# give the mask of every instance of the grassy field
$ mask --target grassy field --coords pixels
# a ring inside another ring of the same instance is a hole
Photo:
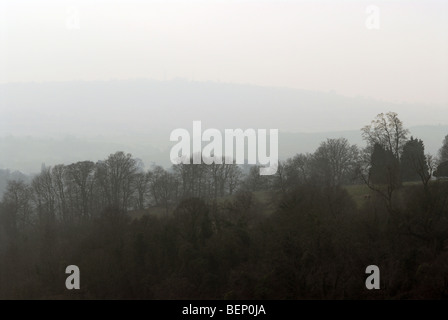
[[[372,190],[371,190],[364,184],[360,184],[362,185],[348,185],[343,187],[348,191],[349,195],[353,198],[359,209],[361,207],[366,200],[365,197],[367,195],[372,195]]]
[[[374,191],[370,190],[365,184],[360,184],[358,185],[349,185],[343,186],[349,194],[353,199],[359,208],[365,203],[366,199],[366,195],[374,196]],[[258,191],[253,193],[256,199],[260,204],[266,214],[274,213],[275,209],[274,205],[272,202],[272,191]],[[137,210],[129,212],[129,215],[134,219],[138,219],[145,215],[151,214],[152,215],[165,215],[166,211],[164,207],[153,207],[143,210]],[[218,198],[218,205],[222,204],[226,201],[231,201],[234,199],[234,195],[229,195],[224,197]],[[406,182],[402,185],[407,186],[420,184],[422,182]],[[174,208],[170,208],[168,213],[171,213]]]
[[[348,192],[360,208],[365,201],[365,194],[371,194],[372,191],[365,185],[350,185],[344,187]],[[253,193],[256,200],[260,204],[263,209],[264,213],[269,214],[274,212],[275,210],[274,204],[272,202],[272,191],[258,191]],[[152,215],[161,216],[166,215],[166,211],[164,207],[156,207],[146,208],[148,209],[130,211],[129,214],[132,219],[139,219],[145,215]],[[218,199],[218,205],[223,204],[227,201],[234,199],[234,195],[230,195]],[[170,208],[168,214],[170,214],[174,208]]]

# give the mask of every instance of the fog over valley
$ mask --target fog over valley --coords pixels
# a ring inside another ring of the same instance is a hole
[[[284,159],[297,153],[313,152],[325,138],[345,137],[352,143],[363,146],[360,129],[369,123],[377,113],[392,111],[397,112],[407,128],[411,128],[411,134],[424,140],[427,152],[435,154],[447,131],[448,108],[436,105],[422,105],[400,104],[365,98],[351,98],[331,93],[282,88],[212,82],[196,82],[179,79],[168,81],[142,80],[114,81],[96,81],[0,84],[1,97],[0,120],[0,168],[35,173],[39,171],[42,163],[49,165],[61,163],[67,164],[87,159],[97,161],[118,150],[129,152],[143,161],[148,168],[154,163],[169,167],[169,150],[174,143],[169,141],[170,132],[177,128],[184,128],[191,131],[194,119],[202,121],[203,129],[210,128],[224,129],[271,128],[279,129],[279,158]]]
[[[0,0],[0,299],[73,300],[155,300],[144,312],[176,319],[184,315],[258,315],[278,319],[304,314],[302,306],[296,307],[293,300],[393,300],[448,299],[448,0],[386,1],[372,0],[206,0]],[[289,300],[277,309],[275,300]],[[176,300],[173,304],[159,301]]]

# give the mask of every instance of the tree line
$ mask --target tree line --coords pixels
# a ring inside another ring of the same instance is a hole
[[[299,154],[280,163],[276,176],[260,176],[256,165],[246,171],[242,167],[228,164],[196,165],[180,164],[168,169],[157,166],[145,171],[141,161],[123,152],[117,152],[99,162],[83,161],[68,165],[45,166],[29,183],[19,180],[10,181],[0,204],[0,298],[178,298],[283,299],[310,298],[448,298],[446,275],[448,263],[448,186],[442,179],[432,182],[431,176],[444,177],[448,151],[448,135],[444,141],[437,157],[425,154],[423,141],[410,136],[395,113],[379,114],[362,132],[368,147],[361,149],[342,138],[325,140],[313,154]],[[383,275],[381,292],[366,292],[362,278],[365,267],[371,264],[379,265]],[[65,266],[75,264],[80,267],[84,285],[78,294],[66,291],[64,286]],[[345,187],[367,185],[369,197],[361,205],[356,203]],[[131,219],[127,212],[144,210],[151,207],[163,208],[164,214]],[[262,196],[270,198],[260,200],[258,191],[265,191]]]

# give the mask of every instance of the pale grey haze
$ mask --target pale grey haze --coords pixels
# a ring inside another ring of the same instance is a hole
[[[177,127],[185,128],[191,132],[193,120],[201,120],[204,128],[280,128],[279,143],[279,156],[284,159],[300,152],[313,152],[325,138],[347,137],[352,143],[362,144],[360,128],[369,123],[377,113],[392,110],[398,113],[413,135],[424,140],[428,152],[435,154],[448,130],[447,120],[447,109],[425,105],[402,104],[392,103],[363,98],[352,98],[329,93],[321,93],[303,90],[208,82],[192,82],[184,80],[162,81],[138,80],[121,81],[69,82],[10,84],[0,85],[0,90],[3,94],[0,128],[0,168],[13,168],[28,172],[38,172],[43,161],[48,165],[85,160],[99,160],[118,150],[124,150],[142,159],[147,166],[154,162],[161,165],[170,165],[169,150],[174,143],[169,141],[170,132]]]
[[[286,157],[298,152],[312,152],[325,137],[346,136],[353,143],[362,143],[359,129],[381,112],[395,111],[414,135],[424,140],[428,152],[435,153],[448,131],[448,1],[440,1],[138,1],[134,0],[120,1],[25,1],[0,0],[0,167],[36,173],[44,161],[48,165],[78,161],[103,159],[117,150],[132,152],[149,166],[151,162],[168,165],[169,133],[177,127],[191,129],[192,120],[201,120],[204,126],[216,128],[279,128],[280,157]],[[372,4],[379,10],[378,29],[368,29],[366,8]]]
[[[0,4],[1,24],[0,59],[0,81],[4,83],[28,81],[97,80],[148,78],[162,80],[180,77],[192,80],[243,83],[271,86],[282,86],[317,91],[333,91],[341,95],[371,97],[382,100],[401,102],[447,104],[448,100],[448,2],[440,0],[402,1],[216,1],[212,0],[202,1],[137,1],[133,0],[111,1],[87,0],[83,1],[45,0],[38,1],[2,0]],[[380,30],[368,30],[365,25],[368,15],[365,8],[374,4],[380,11]]]

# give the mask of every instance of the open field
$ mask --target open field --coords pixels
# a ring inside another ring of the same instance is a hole
[[[364,184],[358,184],[356,185],[346,185],[342,187],[349,193],[359,209],[366,201],[366,196],[374,196],[375,192],[366,185]],[[273,202],[273,191],[255,191],[253,194],[255,199],[263,210],[265,214],[272,214],[275,210],[275,206]],[[146,209],[130,211],[129,214],[132,219],[140,219],[142,216],[152,214],[150,215],[162,216],[167,214],[165,207],[158,206],[154,206]],[[235,199],[235,195],[228,195],[217,199],[218,205],[223,205],[227,201],[231,201]],[[403,187],[409,186],[418,185],[422,182],[404,182]],[[170,207],[168,210],[168,214],[171,214],[175,207]],[[444,181],[437,181],[437,183],[447,183]],[[435,184],[435,181],[431,182]]]

